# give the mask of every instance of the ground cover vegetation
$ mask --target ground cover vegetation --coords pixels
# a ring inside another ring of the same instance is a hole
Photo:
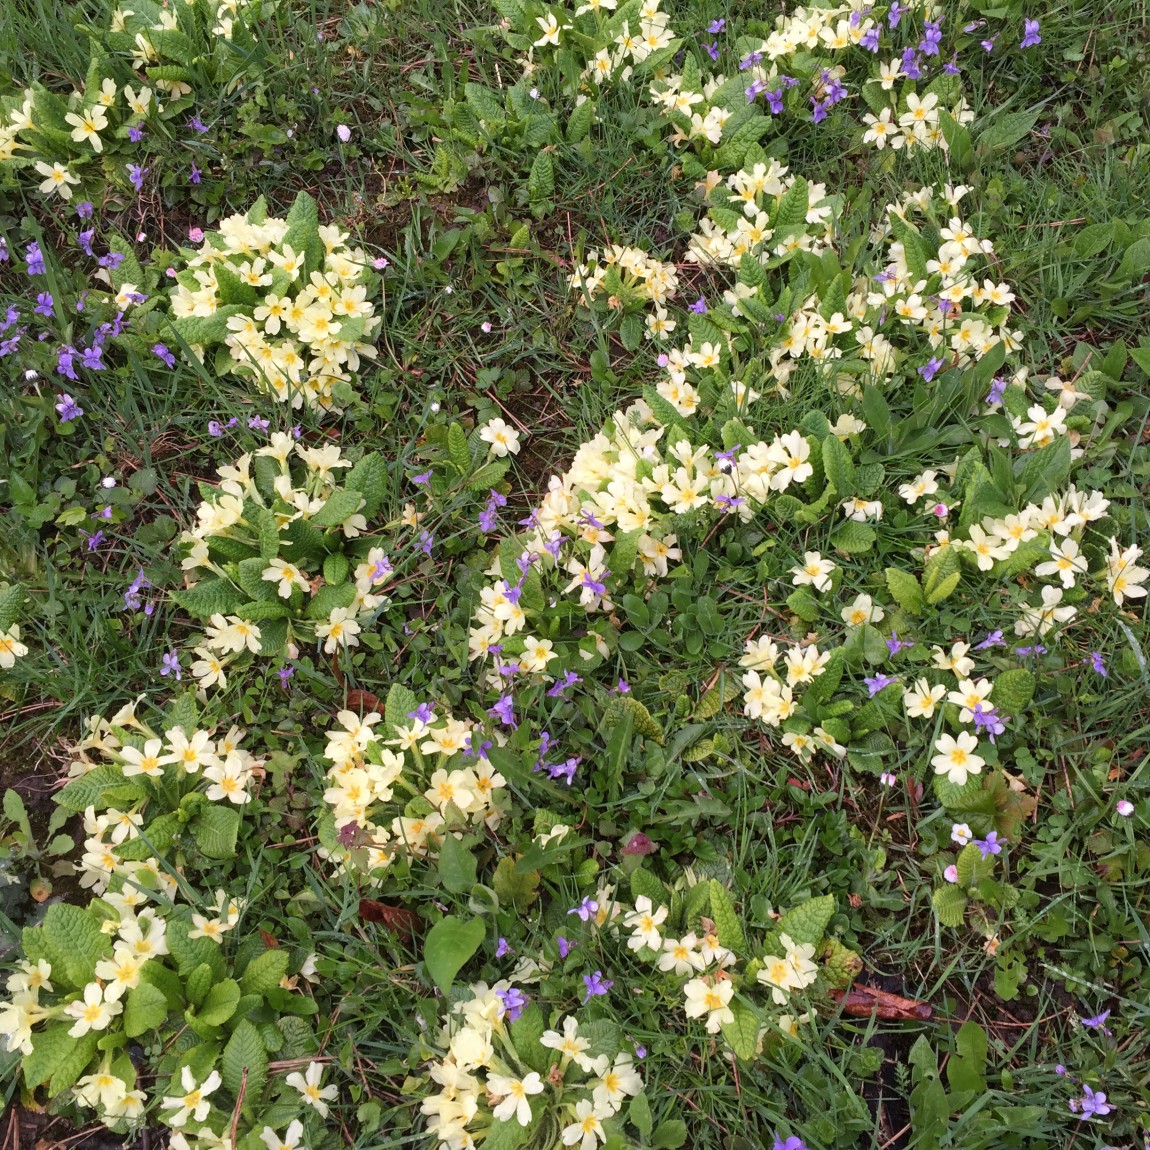
[[[1149,33],[1139,7],[959,0],[776,6],[659,0],[331,3],[326,0],[0,1],[0,715],[5,791],[0,829],[0,1084],[11,1113],[106,1129],[112,1145],[160,1135],[177,1150],[319,1150],[337,1145],[528,1148],[1141,1147],[1150,1144],[1145,1028],[1150,1014],[1150,687],[1146,619],[1150,380]]]

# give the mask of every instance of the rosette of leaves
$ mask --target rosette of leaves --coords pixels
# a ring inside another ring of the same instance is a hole
[[[40,925],[23,930],[23,959],[50,965],[50,986],[38,991],[40,1012],[20,1063],[26,1089],[62,1101],[84,1075],[105,1074],[120,1080],[125,1091],[145,1090],[143,1106],[184,1091],[168,1089],[188,1066],[200,1084],[216,1069],[223,1078],[204,1126],[221,1135],[236,1121],[240,1135],[302,1115],[299,1095],[268,1072],[271,1059],[308,1058],[319,1046],[308,1019],[317,1012],[316,1000],[281,984],[299,970],[307,953],[302,947],[282,946],[263,930],[258,913],[244,911],[219,942],[197,929],[228,901],[240,907],[250,888],[243,845],[267,809],[258,799],[242,808],[210,802],[202,792],[202,778],[173,762],[159,777],[125,776],[117,749],[159,734],[136,719],[129,706],[110,723],[100,720],[102,762],[68,783],[54,798],[62,815],[114,813],[139,819],[135,835],[107,848],[125,865],[125,877],[113,873],[105,897],[50,906]],[[110,1019],[80,1035],[69,1034],[75,1020],[63,1010],[108,976],[104,965],[132,947],[123,939],[147,906],[154,919],[145,936],[162,929],[163,943],[138,966]],[[175,700],[155,725],[161,731],[194,731],[201,720],[190,694]],[[145,870],[127,874],[127,866],[146,859],[169,876],[173,897],[156,893]],[[133,1128],[133,1119],[90,1102],[106,1125],[121,1134]],[[110,898],[153,891],[135,910],[119,909]]]
[[[351,524],[370,523],[381,511],[388,486],[386,463],[377,452],[361,458],[336,480],[333,473],[304,475],[297,455],[294,476],[288,459],[280,462],[268,455],[256,457],[243,488],[242,513],[237,521],[222,529],[186,532],[182,542],[192,545],[200,561],[189,569],[194,585],[171,596],[178,606],[198,620],[207,621],[214,615],[234,616],[259,626],[261,658],[278,657],[289,642],[314,643],[316,626],[327,621],[333,611],[353,608],[359,600],[355,572],[380,541]],[[281,596],[278,583],[263,576],[276,558],[289,562],[301,578],[292,585],[289,596]],[[220,501],[221,491],[205,484],[200,489],[208,508]],[[283,498],[289,492],[307,508],[303,510]]]
[[[234,375],[252,382],[259,392],[297,408],[338,411],[354,400],[353,376],[363,358],[375,358],[375,347],[369,342],[381,325],[369,296],[379,281],[362,249],[347,247],[347,235],[334,226],[320,225],[316,200],[301,191],[286,218],[269,217],[263,196],[243,215],[231,216],[220,230],[206,234],[201,250],[183,249],[188,265],[177,273],[171,300],[174,335],[201,358],[214,347],[213,367],[218,375]]]
[[[161,113],[165,119],[187,114],[212,91],[233,92],[244,77],[266,66],[269,54],[253,30],[275,7],[274,0],[253,0],[233,6],[220,0],[194,0],[176,5],[164,5],[153,0],[135,0],[116,14],[109,29],[86,29],[115,57],[132,59],[133,67],[152,85],[169,93],[170,98]]]

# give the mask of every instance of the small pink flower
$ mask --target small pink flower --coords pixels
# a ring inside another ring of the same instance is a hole
[[[341,142],[346,143],[350,141],[351,135],[351,131],[348,126],[341,124],[335,128],[337,137]]]
[[[944,877],[948,883],[958,883],[958,874],[957,867],[953,864],[944,869]]]
[[[198,243],[202,241],[204,237],[204,234],[202,229],[198,227],[194,227],[188,231],[189,240],[194,243]]]
[[[489,334],[492,330],[492,324],[488,321],[483,321],[480,326],[481,331],[485,334]]]
[[[933,514],[940,519],[946,518],[949,513],[949,509],[946,504],[938,503],[933,507]]]
[[[1134,813],[1134,806],[1129,800],[1119,800],[1116,805],[1116,812],[1122,817],[1128,817]]]

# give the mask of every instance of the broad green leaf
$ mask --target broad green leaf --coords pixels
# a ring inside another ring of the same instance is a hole
[[[168,1004],[164,993],[157,987],[147,982],[141,981],[136,987],[128,991],[124,1007],[123,1024],[125,1034],[131,1039],[149,1032],[158,1030],[168,1015]]]
[[[91,910],[72,904],[60,903],[49,907],[41,927],[41,939],[52,967],[52,980],[79,990],[94,979],[96,963],[112,955],[111,939],[101,931],[101,919]]]
[[[199,618],[209,618],[212,614],[220,613],[226,615],[233,614],[238,607],[246,601],[247,597],[227,580],[216,578],[208,578],[201,581],[188,590],[172,592],[170,596],[175,603],[190,615]]]
[[[230,859],[236,855],[238,834],[242,820],[241,814],[234,806],[210,805],[204,807],[193,825],[195,840],[200,851],[207,857],[213,859]]]
[[[677,1150],[685,1144],[688,1133],[686,1123],[680,1119],[669,1119],[659,1124],[653,1132],[650,1144],[653,1150]]]
[[[961,580],[961,572],[955,571],[939,580],[926,594],[927,603],[933,606],[945,601],[957,588]]]
[[[710,905],[711,917],[715,924],[720,944],[739,953],[745,949],[746,943],[741,921],[736,911],[730,893],[717,879],[711,879],[710,884]]]
[[[987,125],[980,131],[977,141],[979,148],[1008,148],[1020,142],[1032,130],[1043,109],[1039,107],[1028,111],[1004,113],[996,112]]]
[[[340,525],[351,516],[359,512],[364,502],[362,494],[358,491],[348,488],[340,488],[333,492],[316,515],[311,517],[310,522],[311,526],[328,528]]]
[[[565,137],[568,144],[577,144],[587,136],[594,121],[597,104],[593,99],[588,98],[581,104],[574,108],[569,118],[565,132]]]
[[[227,321],[233,315],[246,313],[247,309],[241,304],[222,305],[210,316],[203,317],[197,316],[182,317],[174,320],[173,325],[177,334],[183,342],[191,346],[207,346],[222,343],[228,335]]]
[[[69,1089],[88,1068],[95,1054],[100,1038],[99,1033],[91,1032],[78,1038],[71,1039],[71,1046],[57,1064],[48,1085],[48,1094],[53,1097],[57,1097]]]
[[[643,1137],[647,1138],[653,1130],[653,1122],[649,1102],[645,1092],[641,1092],[632,1098],[628,1108],[628,1119],[636,1128]]]
[[[792,612],[805,622],[814,622],[819,614],[819,607],[817,599],[808,587],[802,586],[791,593],[786,599],[786,603]]]
[[[973,1021],[967,1021],[960,1028],[955,1037],[957,1051],[947,1062],[946,1071],[949,1084],[952,1090],[969,1090],[979,1094],[986,1090],[985,1064],[988,1050],[988,1038],[984,1029]]]
[[[444,838],[441,846],[438,871],[439,881],[449,893],[460,894],[471,890],[477,879],[477,864],[474,853],[449,832]]]
[[[808,900],[784,914],[777,924],[777,929],[780,934],[787,934],[794,942],[817,945],[822,941],[830,921],[835,912],[835,900],[833,896],[827,895]]]
[[[541,876],[538,870],[531,869],[521,873],[516,866],[516,860],[509,856],[505,856],[498,863],[491,883],[501,904],[509,904],[517,911],[522,913],[536,901]]]
[[[486,126],[489,130],[501,127],[506,122],[506,114],[503,102],[493,90],[475,82],[469,82],[464,85],[464,93],[468,104],[478,119],[486,122]]]
[[[339,585],[347,580],[350,569],[350,563],[346,556],[341,553],[336,552],[325,557],[323,568],[323,576],[326,583],[332,585]]]
[[[958,885],[961,889],[966,890],[976,885],[982,880],[991,876],[994,870],[994,856],[983,857],[983,853],[977,845],[970,843],[959,854],[957,864]]]
[[[184,988],[184,994],[189,1005],[197,1007],[204,1001],[215,980],[215,974],[211,965],[206,962],[202,962],[187,975]]]
[[[399,726],[410,726],[411,720],[407,717],[410,713],[415,711],[418,705],[418,698],[409,688],[397,682],[391,685],[387,694],[384,717],[386,725],[393,730]]]
[[[788,228],[801,231],[805,225],[806,215],[809,207],[808,188],[805,178],[798,177],[780,200],[772,225],[776,232]]]
[[[375,451],[364,456],[351,468],[346,477],[345,486],[360,492],[365,501],[361,512],[369,521],[378,514],[387,492],[388,484],[387,466],[381,455]]]
[[[639,541],[644,532],[636,530],[631,532],[620,533],[616,537],[611,550],[609,562],[612,574],[618,579],[626,581],[637,560]]]
[[[831,533],[830,540],[833,547],[846,554],[857,554],[871,550],[877,538],[876,530],[868,524],[849,519],[839,523]]]
[[[78,1061],[80,1066],[72,1077],[72,1081],[79,1077],[95,1050],[98,1034],[91,1032],[78,1039],[68,1034],[72,1021],[49,1025],[41,1031],[35,1033],[32,1053],[23,1059],[23,1071],[27,1087],[33,1088],[47,1082],[55,1076],[67,1077]]]
[[[824,438],[822,444],[822,460],[826,475],[834,485],[839,496],[844,500],[851,498],[855,495],[855,466],[848,450],[839,438],[832,433]]]
[[[1009,715],[1020,715],[1032,700],[1036,686],[1036,681],[1033,673],[1024,668],[1013,668],[1002,672],[994,679],[993,689],[990,698],[991,703]]]
[[[206,1026],[219,1026],[229,1020],[235,1012],[241,996],[239,984],[234,979],[226,979],[212,986],[200,1007],[194,1016],[198,1022]]]
[[[948,885],[934,891],[932,898],[932,904],[940,923],[946,927],[956,928],[962,925],[965,917],[965,912],[968,900],[966,894],[958,887],[954,885]]]
[[[896,568],[887,567],[884,574],[888,588],[892,596],[902,609],[909,614],[916,615],[922,614],[925,608],[925,600],[921,586],[914,575]]]
[[[446,916],[431,928],[424,941],[424,961],[427,972],[436,986],[445,994],[449,991],[457,973],[476,952],[481,944],[486,932],[484,920],[477,917],[466,922],[454,916]]]
[[[545,1021],[540,1007],[534,1002],[530,1002],[515,1021],[510,1024],[509,1031],[512,1044],[520,1058],[533,1070],[542,1074],[550,1064],[550,1056],[546,1048],[542,1047],[539,1041],[545,1029]]]
[[[186,979],[200,964],[205,963],[212,969],[215,979],[223,978],[226,969],[220,945],[204,937],[188,938],[189,931],[193,929],[189,914],[169,919],[166,939],[170,953],[178,967],[180,975]]]
[[[744,1003],[733,1001],[730,1008],[734,1016],[733,1021],[722,1023],[721,1028],[722,1034],[737,1057],[745,1061],[750,1061],[755,1057],[760,1023],[757,1014]]]
[[[285,975],[289,964],[289,952],[282,948],[269,948],[251,960],[246,967],[240,979],[240,986],[243,993],[261,995],[278,986]]]
[[[220,1068],[224,1087],[232,1094],[238,1096],[241,1086],[244,1086],[246,1101],[253,1104],[259,1101],[268,1074],[268,1055],[263,1041],[255,1025],[246,1018],[240,1020],[225,1046],[221,1058]]]
[[[547,201],[554,194],[555,182],[553,157],[549,151],[540,151],[533,160],[528,177],[527,187],[529,201],[533,207]]]
[[[632,899],[637,900],[641,897],[645,897],[650,900],[652,908],[656,910],[661,906],[670,906],[670,897],[663,883],[645,867],[637,867],[630,875],[630,887]]]
[[[821,960],[822,972],[832,986],[842,988],[848,986],[863,969],[862,959],[855,951],[850,949],[834,938],[827,940]]]
[[[448,448],[450,461],[460,475],[466,475],[470,472],[472,461],[467,434],[461,425],[453,422],[448,429]]]

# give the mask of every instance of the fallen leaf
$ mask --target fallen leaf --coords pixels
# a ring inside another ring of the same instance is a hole
[[[841,1003],[844,1013],[859,1017],[868,1017],[872,1015],[889,1020],[925,1020],[932,1016],[932,1008],[928,1003],[909,999],[869,986],[856,984],[847,990],[830,990],[831,997]]]
[[[397,934],[411,938],[421,921],[417,915],[405,908],[392,906],[375,900],[363,898],[359,904],[359,916],[365,921],[382,923]]]
[[[379,697],[372,693],[357,689],[352,689],[347,692],[345,707],[349,710],[362,714],[370,712],[383,712],[384,708],[383,704]]]

